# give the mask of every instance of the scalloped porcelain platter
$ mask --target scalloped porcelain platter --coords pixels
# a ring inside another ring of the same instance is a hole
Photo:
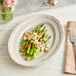
[[[63,39],[63,29],[60,23],[55,17],[45,14],[35,14],[37,15],[33,15],[29,18],[24,20],[20,23],[18,25],[13,31],[9,39],[8,46],[8,50],[11,57],[16,63],[24,66],[37,66],[44,63],[45,62],[55,55],[59,49],[62,43]],[[50,45],[50,49],[49,52],[45,53],[41,52],[37,53],[36,59],[28,61],[26,61],[24,57],[20,55],[19,49],[21,48],[21,43],[22,37],[25,31],[26,32],[28,30],[32,30],[39,24],[41,23],[45,23],[44,24],[47,28],[48,32],[51,36],[51,39],[49,41]]]

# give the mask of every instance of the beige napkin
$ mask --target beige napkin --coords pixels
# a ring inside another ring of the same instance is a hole
[[[67,27],[66,31],[67,29],[66,34],[66,51],[65,55],[66,53],[65,58],[64,69],[64,73],[69,74],[67,73],[72,74],[76,74],[76,72],[75,65],[76,67],[75,60],[75,56],[73,44],[70,42],[70,36],[71,28],[74,27],[76,28],[76,22],[70,21],[67,23]]]

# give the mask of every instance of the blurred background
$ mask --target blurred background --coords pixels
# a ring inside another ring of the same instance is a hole
[[[76,0],[58,0],[58,3],[54,6],[48,6],[45,4],[45,0],[19,0],[18,5],[16,7],[16,15],[20,15],[30,13],[39,11],[44,10],[56,8],[63,7],[67,6],[74,5],[76,4]]]

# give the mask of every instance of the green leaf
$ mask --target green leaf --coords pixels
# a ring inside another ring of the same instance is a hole
[[[0,0],[0,5],[2,5],[4,0]]]

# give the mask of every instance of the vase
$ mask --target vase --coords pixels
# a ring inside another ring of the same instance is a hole
[[[14,18],[15,6],[8,7],[0,6],[0,23],[6,23],[10,21]]]

